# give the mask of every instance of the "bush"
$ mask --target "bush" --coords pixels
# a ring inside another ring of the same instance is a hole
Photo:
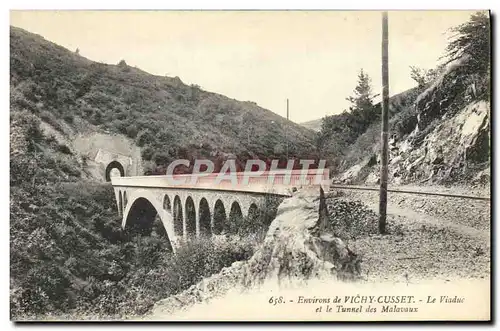
[[[61,171],[69,175],[70,176],[76,177],[80,177],[81,176],[81,172],[79,168],[77,163],[68,160],[64,158],[61,158],[57,160]]]
[[[151,161],[153,157],[154,149],[149,146],[145,146],[147,147],[142,148],[141,152],[141,156],[143,160],[147,161]]]
[[[74,122],[74,118],[73,114],[66,114],[63,116],[63,120],[70,124],[73,124]]]
[[[418,123],[418,115],[415,107],[409,107],[403,111],[398,115],[396,119],[391,121],[391,126],[390,130],[395,133],[398,137],[400,139],[409,134],[415,129]]]
[[[153,158],[156,165],[168,165],[174,158],[171,157],[168,153],[162,152],[158,152],[154,154]]]
[[[329,213],[329,221],[333,228],[335,235],[345,241],[354,240],[378,233],[378,221],[377,214],[375,213],[360,201],[347,201],[336,198],[330,198],[326,200]],[[388,233],[398,234],[402,232],[401,226],[389,222],[387,229]]]
[[[127,136],[133,139],[136,138],[136,137],[138,133],[138,129],[136,125],[135,124],[131,124],[126,127],[126,132]]]
[[[155,136],[147,129],[145,130],[143,130],[137,134],[136,141],[137,145],[140,147],[142,147],[146,145],[151,145],[155,143]]]
[[[183,290],[196,283],[202,279],[220,271],[224,267],[230,266],[233,262],[238,261],[246,260],[252,256],[255,248],[255,243],[251,241],[237,236],[231,237],[222,237],[217,239],[205,238],[197,238],[187,242],[178,248],[176,254],[169,256],[167,265],[168,267],[169,278],[175,278],[179,280],[178,284],[178,290]]]
[[[59,151],[64,154],[71,155],[72,155],[72,153],[70,149],[67,145],[63,144],[58,144],[58,151]]]

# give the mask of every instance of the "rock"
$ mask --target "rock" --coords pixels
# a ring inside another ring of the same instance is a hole
[[[424,91],[418,96],[414,104],[414,110],[417,120],[416,127],[406,138],[402,137],[395,139],[391,136],[390,145],[390,177],[391,183],[403,183],[428,181],[443,184],[447,182],[468,181],[473,179],[477,173],[490,167],[490,102],[485,98],[479,98],[479,94],[475,91],[475,85],[471,87],[471,81],[480,80],[485,77],[471,77],[466,64],[468,59],[464,57],[449,64],[445,71]],[[367,151],[365,160],[349,167],[339,176],[340,182],[351,183],[363,181],[372,184],[376,183],[379,176],[379,167],[374,166],[380,162],[378,154],[372,154]],[[483,175],[483,179],[476,178],[473,182],[481,182],[489,177]]]
[[[402,161],[402,157],[398,155],[397,157],[391,159],[390,163],[391,165],[395,165],[401,162]]]
[[[442,156],[437,156],[430,162],[434,165],[438,165],[443,163],[444,159]]]
[[[365,183],[370,184],[379,184],[380,180],[380,178],[379,174],[375,173],[376,172],[372,172],[366,177],[365,182]]]
[[[472,181],[474,184],[478,184],[480,185],[489,183],[491,178],[491,172],[490,168],[487,168],[483,170],[478,172],[474,177]]]
[[[345,242],[334,234],[329,219],[329,213],[326,204],[324,192],[320,192],[319,198],[317,190],[300,190],[292,197],[284,200],[278,209],[276,218],[271,224],[263,242],[252,257],[247,261],[234,263],[229,267],[222,269],[220,273],[207,278],[183,292],[156,303],[151,313],[154,316],[166,316],[178,310],[186,308],[196,302],[203,301],[225,294],[231,289],[241,288],[241,290],[247,289],[257,286],[270,279],[275,279],[279,283],[286,280],[293,281],[307,280],[313,277],[324,277],[342,280],[352,280],[360,278],[360,269],[361,260],[354,252],[350,250]]]

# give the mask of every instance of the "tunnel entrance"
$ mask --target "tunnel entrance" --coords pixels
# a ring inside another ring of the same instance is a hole
[[[112,177],[119,174],[120,178],[125,176],[125,172],[123,167],[121,163],[117,161],[111,161],[106,168],[105,173],[105,178],[107,182],[111,181],[111,177]]]

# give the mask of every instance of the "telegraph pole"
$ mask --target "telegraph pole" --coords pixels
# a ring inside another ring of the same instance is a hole
[[[380,234],[384,234],[386,231],[387,197],[388,162],[388,129],[389,95],[388,61],[388,13],[383,11],[382,16],[382,124],[381,143],[382,147],[381,154],[380,190],[379,213],[379,230]]]
[[[286,157],[288,163],[288,141],[287,134],[288,122],[287,122],[285,128],[285,133],[286,149]],[[287,121],[289,120],[289,100],[287,97]]]

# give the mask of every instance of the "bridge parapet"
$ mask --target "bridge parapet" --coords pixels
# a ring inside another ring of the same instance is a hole
[[[257,175],[252,172],[240,172],[232,174],[221,175],[216,173],[208,174],[185,174],[152,176],[112,177],[112,185],[117,186],[155,188],[167,188],[201,190],[216,190],[259,193],[287,196],[291,196],[294,190],[302,187],[317,186],[322,186],[325,191],[328,191],[330,186],[329,174],[327,169],[321,170],[314,169],[305,172],[301,170],[294,170],[286,172],[280,171],[268,171]]]

